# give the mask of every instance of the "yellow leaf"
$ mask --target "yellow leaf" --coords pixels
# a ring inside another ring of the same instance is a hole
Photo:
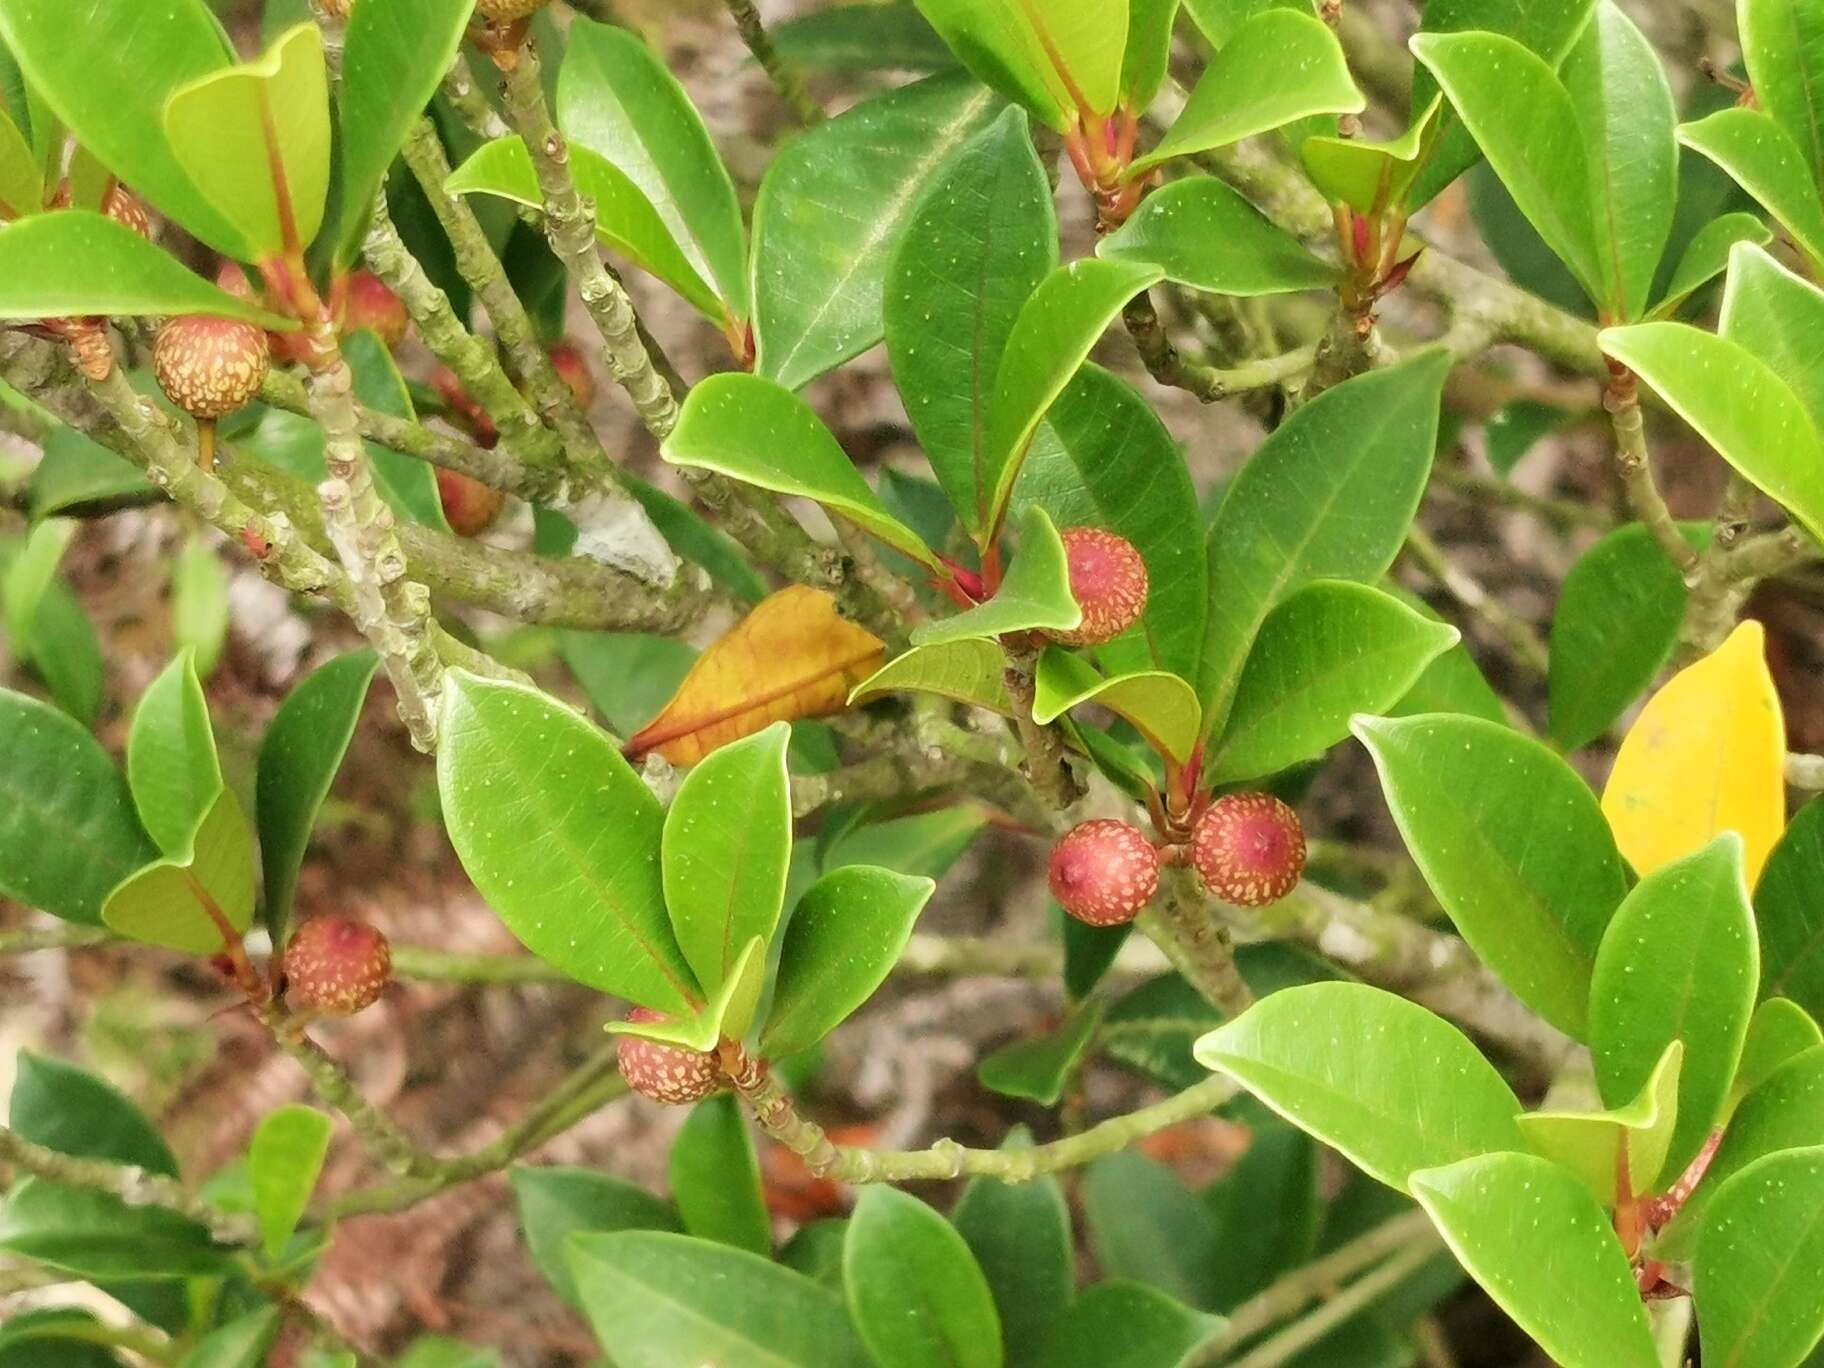
[[[626,744],[630,759],[654,750],[673,764],[693,764],[717,748],[754,733],[775,721],[819,716],[843,710],[850,688],[872,674],[881,663],[885,645],[871,634],[839,616],[833,597],[821,591],[795,585],[767,597],[744,619],[702,654],[662,712]]]
[[[1785,736],[1780,703],[1765,661],[1762,628],[1756,621],[1743,621],[1719,649],[1676,674],[1649,701],[1620,746],[1601,805],[1624,855],[1641,876],[1699,849],[1721,832],[1733,830],[1743,838],[1746,876],[1751,888],[1783,829]]]

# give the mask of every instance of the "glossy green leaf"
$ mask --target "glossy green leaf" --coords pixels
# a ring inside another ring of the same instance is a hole
[[[1824,15],[1811,0],[1743,0],[1736,8],[1743,56],[1757,104],[1794,138],[1815,181],[1824,179]]]
[[[1207,1213],[1186,1190],[1182,1179],[1169,1167],[1140,1153],[1127,1151],[1096,1160],[1085,1172],[1082,1185],[1083,1216],[1091,1248],[1105,1276],[1141,1280],[1188,1304],[1209,1306],[1214,1285],[1214,1268],[1223,1256],[1216,1228]]]
[[[895,692],[928,692],[1012,717],[1015,708],[1004,683],[1005,653],[996,641],[980,638],[968,638],[939,645],[915,647],[892,660],[853,690],[848,701],[851,708]]]
[[[368,440],[364,445],[376,486],[398,517],[446,533],[450,531],[438,489],[435,466]],[[414,421],[417,417],[407,385],[385,342],[371,329],[364,328],[343,334],[340,347],[353,375],[355,399],[371,411]]]
[[[936,71],[956,66],[956,58],[910,0],[887,0],[883,3],[850,5],[804,13],[770,28],[775,49],[793,65],[842,73],[877,70]]]
[[[1401,205],[1434,148],[1442,124],[1444,104],[1440,94],[1412,120],[1406,132],[1396,139],[1378,143],[1356,138],[1321,136],[1306,138],[1299,151],[1308,176],[1328,200],[1344,202],[1365,215],[1373,213],[1377,205]]]
[[[1648,317],[1653,318],[1669,316],[1683,305],[1692,294],[1724,273],[1736,242],[1746,242],[1765,247],[1772,239],[1772,233],[1758,216],[1744,212],[1730,212],[1722,215],[1700,228],[1690,239],[1666,287],[1663,298]]]
[[[331,169],[331,131],[327,72],[321,34],[314,23],[306,22],[288,31],[255,61],[198,77],[174,89],[163,107],[164,130],[174,156],[201,195],[239,230],[256,258],[278,258],[309,245],[323,221]]]
[[[0,210],[10,220],[37,211],[46,201],[42,170],[24,135],[10,116],[0,113]]]
[[[1338,279],[1337,268],[1310,253],[1297,239],[1273,223],[1226,183],[1208,175],[1182,178],[1147,196],[1126,224],[1097,243],[1097,255],[1103,258],[1155,264],[1175,283],[1222,295],[1253,296],[1332,287]]]
[[[59,425],[44,444],[42,459],[29,480],[30,515],[35,521],[92,501],[99,502],[146,493],[151,487],[141,472],[122,458],[95,443],[77,430]]]
[[[564,1252],[568,1237],[575,1231],[607,1232],[629,1229],[680,1231],[679,1219],[671,1207],[639,1186],[588,1169],[568,1167],[516,1167],[509,1172],[519,1223],[534,1261],[563,1301],[581,1308]]]
[[[1431,469],[1441,391],[1450,358],[1436,349],[1396,366],[1349,379],[1296,410],[1258,449],[1233,480],[1208,536],[1208,581],[1213,587],[1199,682],[1206,736],[1225,725],[1248,653],[1267,615],[1287,594],[1316,578],[1378,580],[1401,547]]]
[[[848,1225],[847,1218],[819,1218],[800,1226],[780,1250],[778,1261],[785,1266],[840,1294],[842,1289],[841,1255]]]
[[[669,68],[633,32],[579,18],[572,26],[555,97],[558,121],[566,135],[622,172],[650,203],[695,271],[715,288],[728,311],[738,321],[749,315],[748,252],[740,211],[731,180],[696,110]]]
[[[1042,1361],[1050,1368],[1175,1368],[1195,1361],[1194,1353],[1217,1337],[1225,1326],[1221,1318],[1191,1309],[1162,1291],[1138,1282],[1111,1279],[1086,1290],[1049,1329]]]
[[[1524,1113],[1516,1120],[1534,1152],[1573,1172],[1607,1209],[1616,1206],[1621,1172],[1628,1173],[1628,1199],[1655,1194],[1668,1184],[1661,1182],[1664,1170],[1678,1114],[1678,1089],[1684,1049],[1682,1041],[1672,1040],[1637,1095],[1625,1105],[1600,1112],[1543,1111]]]
[[[983,1176],[969,1180],[951,1218],[984,1273],[1000,1319],[1004,1355],[1009,1368],[1042,1368],[1041,1347],[1046,1332],[1066,1311],[1074,1292],[1074,1261],[1070,1212],[1057,1178],[1044,1174],[1030,1183],[1012,1184]],[[1010,1138],[1004,1149],[1031,1142],[1022,1134]]]
[[[1824,291],[1780,264],[1760,246],[1750,243],[1732,249],[1718,326],[1719,335],[1742,347],[1778,375],[1797,397],[1811,419],[1814,431],[1824,437],[1824,367],[1819,364],[1816,340],[1824,326]]]
[[[52,706],[13,691],[0,689],[0,892],[71,922],[98,925],[107,893],[123,879],[158,855],[139,822],[127,784],[108,756],[82,725]]]
[[[844,1286],[850,1313],[859,1334],[879,1368],[999,1368],[1003,1362],[999,1317],[987,1281],[962,1237],[943,1218],[920,1200],[884,1184],[867,1187],[854,1207],[843,1249]]]
[[[850,1326],[840,1295],[810,1279],[742,1250],[665,1232],[627,1231],[571,1235],[565,1252],[579,1298],[602,1344],[611,1345],[617,1368],[675,1368],[682,1363],[766,1364],[769,1368],[869,1368],[870,1360]]]
[[[182,85],[227,67],[233,60],[220,26],[202,0],[10,0],[0,10],[0,36],[35,90],[86,149],[165,214],[208,245],[236,259],[249,260],[254,255],[245,236],[199,192],[169,145],[161,118],[167,98]],[[201,311],[153,307],[151,314]],[[63,310],[67,312],[120,313],[117,309]]]
[[[8,1126],[23,1139],[64,1154],[134,1165],[164,1176],[177,1176],[178,1164],[164,1139],[140,1109],[109,1082],[74,1065],[23,1049],[16,1057],[16,1071],[9,1100]]]
[[[37,216],[0,228],[0,318],[24,320],[94,315],[134,316],[203,313],[256,323],[269,328],[290,328],[294,325],[254,304],[234,298],[185,268],[178,260],[130,230],[96,213],[74,210]]]
[[[1593,176],[1576,107],[1550,65],[1518,42],[1496,33],[1473,32],[1446,34],[1422,33],[1412,40],[1413,51],[1435,79],[1528,220],[1593,300],[1605,300],[1590,191]],[[1526,108],[1527,118],[1513,118],[1515,108]]]
[[[927,181],[995,112],[996,100],[973,81],[946,74],[874,97],[796,137],[769,165],[754,208],[754,328],[758,350],[755,372],[793,390],[876,344],[883,335],[883,294],[889,259]]]
[[[224,950],[224,936],[213,913],[218,913],[235,931],[244,932],[251,923],[254,910],[254,858],[251,829],[231,789],[219,788],[183,846],[125,879],[109,893],[102,910],[102,922],[119,936],[196,955],[212,955]]]
[[[363,650],[331,660],[300,682],[281,704],[259,745],[256,782],[256,821],[260,839],[265,915],[275,944],[283,944],[294,901],[298,874],[318,815],[352,739],[378,665],[377,654]]]
[[[337,219],[330,226],[332,246],[339,261],[352,258],[370,206],[410,128],[423,112],[455,58],[473,9],[472,0],[389,0],[388,4],[355,8],[346,25],[338,103],[341,138]]]
[[[1092,705],[1104,708],[1129,721],[1158,752],[1182,764],[1187,762],[1199,738],[1199,710],[1196,696],[1188,683],[1177,675],[1154,671],[1105,678],[1079,656],[1049,647],[1041,658],[1035,681],[1033,720],[1046,724],[1075,707]]]
[[[1192,1051],[1199,1063],[1237,1079],[1269,1107],[1344,1154],[1373,1177],[1403,1192],[1411,1173],[1494,1151],[1524,1147],[1513,1117],[1521,1110],[1506,1082],[1460,1031],[1425,1009],[1379,989],[1351,983],[1322,983],[1284,989],[1260,1000],[1240,1016],[1198,1040]]]
[[[1058,1102],[1076,1071],[1102,1017],[1104,1004],[1096,998],[1079,1006],[1061,1028],[1035,1037],[1017,1040],[983,1056],[976,1067],[976,1080],[991,1091],[1052,1106]]]
[[[987,823],[989,813],[978,804],[962,803],[947,808],[855,827],[820,854],[824,871],[855,865],[874,865],[904,876],[935,880],[941,878],[965,852]]]
[[[1391,812],[1412,856],[1459,933],[1519,998],[1542,1017],[1578,1039],[1585,1035],[1592,969],[1603,933],[1626,888],[1621,859],[1595,796],[1577,773],[1540,743],[1504,726],[1461,716],[1427,715],[1404,719],[1357,718],[1352,728],[1373,756]]]
[[[940,645],[966,639],[993,637],[1009,632],[1035,630],[1069,630],[1079,625],[1083,614],[1070,590],[1067,560],[1058,532],[1043,508],[1033,503],[1021,518],[1018,550],[996,594],[985,602],[949,617],[927,621],[914,628],[910,638],[916,646]]]
[[[1413,1192],[1461,1263],[1499,1305],[1554,1359],[1568,1368],[1655,1368],[1660,1361],[1629,1262],[1593,1195],[1567,1170],[1535,1155],[1502,1153],[1481,1156],[1413,1175]]]
[[[1714,1193],[1697,1239],[1693,1286],[1705,1362],[1737,1368],[1783,1368],[1806,1361],[1824,1333],[1824,1307],[1815,1292],[1824,1275],[1824,1148],[1812,1147],[1766,1156],[1730,1178]]]
[[[952,50],[979,80],[1021,105],[1059,132],[1066,131],[1084,103],[1088,115],[1112,113],[1120,96],[1129,7],[1114,9],[1090,0],[929,0],[917,0],[918,8]]]
[[[204,1228],[158,1207],[129,1207],[107,1193],[29,1178],[12,1190],[0,1208],[0,1248],[91,1280],[143,1280],[199,1275],[222,1275],[229,1269],[229,1252],[211,1243]]]
[[[658,858],[662,817],[659,804],[609,739],[581,717],[530,687],[450,671],[446,676],[437,772],[445,823],[461,861],[481,894],[531,951],[581,982],[667,1014],[691,1013],[703,999],[665,913]]]
[[[22,646],[29,652],[34,620],[42,599],[79,527],[74,519],[49,519],[33,526],[18,551],[6,566],[0,586],[0,604],[4,609],[5,629],[17,652]]]
[[[1349,734],[1350,718],[1357,713],[1380,714],[1401,700],[1431,662],[1459,641],[1457,629],[1425,617],[1381,590],[1343,581],[1316,581],[1293,593],[1268,615],[1255,639],[1239,681],[1228,721],[1207,763],[1211,781],[1220,785],[1265,776],[1315,758]]]
[[[333,1125],[329,1115],[295,1103],[278,1109],[263,1117],[248,1147],[247,1166],[262,1245],[269,1261],[279,1259],[307,1208],[328,1151]]]
[[[1552,622],[1549,680],[1551,738],[1562,751],[1577,750],[1604,735],[1668,664],[1685,616],[1688,593],[1681,574],[1644,524],[1631,523],[1611,531],[1582,554],[1565,577]],[[1687,533],[1695,545],[1707,536],[1708,529],[1694,526]]]
[[[634,181],[602,156],[579,142],[569,148],[570,167],[579,192],[594,202],[596,237],[602,244],[664,282],[712,322],[721,323],[724,305],[685,255],[662,218]],[[534,208],[543,208],[543,195],[532,163],[521,138],[509,135],[479,147],[444,183],[448,194],[488,193]]]
[[[224,784],[208,711],[191,652],[185,651],[174,658],[146,689],[135,712],[127,744],[126,771],[142,824],[162,851],[173,856],[187,851],[199,821],[215,802]]]
[[[687,1234],[769,1257],[772,1247],[771,1223],[762,1192],[757,1155],[740,1105],[732,1095],[722,1094],[697,1103],[674,1139],[669,1159],[669,1186]]]
[[[41,1309],[15,1312],[0,1329],[0,1368],[123,1368],[123,1361],[112,1349],[89,1341],[89,1336],[102,1329],[101,1323],[90,1311],[70,1306],[48,1306]]]
[[[1258,13],[1239,27],[1206,68],[1174,124],[1154,150],[1134,162],[1131,174],[1137,175],[1170,158],[1213,150],[1311,115],[1361,112],[1366,103],[1350,76],[1343,51],[1333,32],[1318,19],[1295,10],[1274,8]]]
[[[810,887],[797,904],[783,939],[776,985],[760,1045],[761,1054],[777,1058],[807,1050],[872,996],[901,955],[917,918],[936,887],[930,878],[905,876],[862,864],[834,868]]]
[[[1774,997],[1763,1000],[1751,1018],[1732,1090],[1733,1100],[1738,1101],[1791,1059],[1824,1042],[1824,1032],[1802,1006],[1788,998]]]
[[[594,708],[616,735],[631,735],[653,720],[673,696],[699,654],[689,643],[654,634],[559,631],[559,651]]]
[[[229,624],[228,571],[213,546],[199,537],[192,536],[178,556],[172,570],[171,583],[172,640],[175,647],[192,652],[199,676],[206,678],[212,674],[224,649]]]
[[[609,1033],[632,1035],[701,1052],[711,1052],[722,1037],[741,1039],[750,1027],[764,989],[767,963],[766,945],[756,937],[741,949],[726,980],[709,996],[709,1000],[693,1014],[646,1022],[627,1020],[611,1021],[604,1027]]]
[[[722,747],[691,769],[666,815],[662,840],[663,887],[672,928],[700,986],[713,990],[733,971],[735,957],[754,936],[769,942],[779,920],[792,841],[792,816],[785,753],[791,730],[786,723],[776,723],[757,734]]]
[[[1136,113],[1144,113],[1157,94],[1167,73],[1174,24],[1181,0],[1130,0],[1128,7],[1128,28],[1120,82],[1122,107]]]
[[[1824,207],[1801,148],[1788,131],[1762,110],[1730,107],[1678,128],[1679,141],[1719,166],[1770,213],[1816,267],[1824,264]]]
[[[920,563],[935,568],[935,556],[914,531],[892,516],[816,413],[798,397],[770,379],[733,373],[712,376],[693,387],[661,452],[669,463],[711,470],[777,492],[813,499]]]
[[[233,1320],[204,1336],[181,1360],[178,1368],[261,1368],[267,1361],[267,1355],[283,1324],[283,1310],[275,1305],[269,1305]]]
[[[1023,110],[1012,107],[969,141],[933,175],[909,216],[886,270],[883,311],[886,342],[896,384],[915,431],[937,477],[967,530],[978,534],[986,515],[989,490],[984,479],[987,410],[998,365],[1022,304],[1057,262],[1057,224],[1051,188],[1031,143]]]
[[[1824,878],[1824,801],[1812,800],[1795,815],[1771,853],[1755,889],[1754,900],[1762,963],[1762,996],[1788,996],[1815,1016],[1824,1011],[1824,908],[1815,894]]]
[[[1633,370],[1741,474],[1785,507],[1815,535],[1824,535],[1824,440],[1793,389],[1771,368],[1738,343],[1677,322],[1656,322],[1603,331],[1598,338],[1605,353]],[[1737,254],[1755,249],[1738,245]]]

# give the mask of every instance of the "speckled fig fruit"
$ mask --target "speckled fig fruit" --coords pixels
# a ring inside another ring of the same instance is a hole
[[[1221,797],[1198,820],[1192,834],[1192,863],[1205,887],[1218,898],[1237,906],[1253,908],[1268,906],[1286,896],[1299,882],[1306,860],[1306,844],[1302,825],[1295,811],[1276,797],[1262,793],[1240,793]]]
[[[209,315],[185,315],[169,319],[158,332],[153,349],[153,369],[159,384],[174,404],[198,420],[212,421],[240,409],[257,396],[270,368],[270,348],[266,332],[250,324]]]
[[[391,977],[390,943],[380,931],[364,922],[340,916],[319,916],[301,923],[286,947],[282,962],[289,1001],[294,1008],[311,1013],[342,1016],[358,1012],[378,999]]]
[[[1145,563],[1131,542],[1113,532],[1078,526],[1060,532],[1067,559],[1071,592],[1082,612],[1082,621],[1076,629],[1049,633],[1059,643],[1074,646],[1097,646],[1114,639],[1140,618],[1146,606],[1149,584]]]
[[[1051,892],[1069,915],[1091,926],[1112,926],[1132,920],[1156,892],[1159,879],[1158,851],[1137,827],[1113,819],[1095,819],[1076,826],[1055,845],[1049,861],[1048,879]]]
[[[621,1075],[632,1090],[654,1101],[667,1104],[692,1104],[719,1090],[724,1080],[714,1054],[666,1044],[633,1035],[618,1036],[617,1053]],[[627,1015],[628,1022],[653,1023],[668,1020],[663,1014],[638,1006]]]

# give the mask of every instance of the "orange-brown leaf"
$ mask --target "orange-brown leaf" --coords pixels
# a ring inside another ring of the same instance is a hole
[[[839,616],[832,596],[818,590],[796,585],[769,596],[744,619],[701,655],[661,714],[627,742],[626,753],[633,759],[653,750],[674,764],[693,764],[717,748],[754,733],[776,721],[820,716],[843,710],[849,690],[880,667],[885,645],[865,630]]]

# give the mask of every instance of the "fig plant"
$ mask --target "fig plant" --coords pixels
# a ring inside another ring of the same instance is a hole
[[[1428,0],[1415,35],[1359,0],[957,0],[821,5],[769,26],[748,0],[722,6],[782,107],[726,161],[738,130],[698,112],[667,32],[597,0],[0,0],[0,427],[0,596],[10,660],[0,698],[0,877],[6,954],[112,946],[190,977],[307,1082],[313,1103],[271,1108],[205,1173],[99,1072],[21,1051],[0,1142],[0,1307],[0,1366],[535,1363],[527,1345],[351,1332],[311,1295],[348,1223],[507,1173],[525,1254],[618,1365],[1363,1365],[1453,1362],[1453,1331],[1578,1368],[1817,1363],[1824,1273],[1824,802],[1824,759],[1803,753],[1801,606],[1824,554],[1824,0],[1737,0],[1738,73],[1681,50],[1626,0]],[[388,1010],[410,980],[569,984],[605,1040],[486,1144],[443,1153],[357,1082],[335,1019]],[[390,745],[464,876],[525,953],[470,955],[397,937],[307,876],[350,751]],[[934,973],[1037,978],[1055,1014],[976,1061],[974,1101],[899,1129],[837,1125],[826,1055]],[[178,538],[156,673],[103,648],[71,578],[116,516]],[[227,681],[255,574],[291,593],[313,663],[249,737]],[[541,1163],[555,1140],[610,1105],[682,1107],[663,1198],[605,1167]],[[956,861],[988,843],[1065,913],[1042,942],[1008,935]],[[1572,494],[1542,493],[1513,468],[1549,436],[1586,460]],[[848,398],[885,394],[897,456],[880,461]],[[1536,571],[1519,546],[1563,580],[1543,638]]]

